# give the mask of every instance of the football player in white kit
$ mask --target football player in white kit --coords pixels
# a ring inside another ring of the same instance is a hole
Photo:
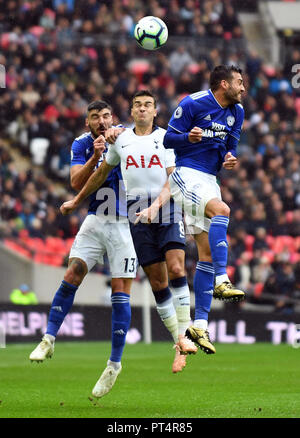
[[[69,255],[69,263],[63,280],[53,299],[49,315],[47,330],[41,342],[30,355],[30,360],[40,362],[53,355],[56,335],[65,317],[72,307],[76,291],[86,275],[98,262],[103,264],[103,255],[107,253],[112,277],[111,282],[112,293],[111,297],[112,307],[112,341],[110,358],[105,369],[93,390],[96,396],[103,396],[110,390],[121,370],[121,359],[131,318],[131,310],[129,300],[132,280],[136,275],[136,256],[128,223],[125,190],[119,165],[116,166],[106,182],[105,186],[91,194],[88,213],[75,239]],[[107,150],[106,143],[95,144],[94,140],[100,135],[113,126],[112,110],[108,103],[101,101],[94,101],[88,106],[86,124],[90,131],[83,134],[74,140],[71,149],[71,168],[70,172],[72,188],[79,191],[103,160]]]
[[[138,260],[149,279],[154,295],[158,312],[164,324],[173,337],[175,345],[175,357],[172,369],[174,373],[181,371],[186,366],[186,354],[196,354],[197,348],[184,334],[190,323],[190,294],[185,273],[185,236],[181,209],[177,207],[170,197],[168,176],[174,170],[175,158],[173,150],[167,151],[163,145],[163,139],[166,131],[154,125],[154,119],[157,113],[155,97],[148,91],[141,90],[133,97],[131,113],[136,126],[132,129],[127,129],[118,136],[114,144],[110,146],[107,154],[102,164],[74,199],[66,202],[61,207],[62,214],[67,214],[73,211],[89,194],[102,185],[114,167],[121,163],[122,176],[126,186],[129,223]],[[100,136],[95,143],[104,141],[104,137]],[[111,133],[107,132],[106,137],[109,139]]]

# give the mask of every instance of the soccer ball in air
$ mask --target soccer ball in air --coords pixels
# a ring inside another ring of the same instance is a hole
[[[143,48],[147,50],[154,50],[158,49],[163,46],[166,42],[168,38],[168,29],[166,25],[160,18],[152,16],[146,16],[139,20],[135,27],[134,36],[138,44]]]

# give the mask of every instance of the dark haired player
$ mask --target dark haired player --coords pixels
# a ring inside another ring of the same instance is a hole
[[[69,263],[63,280],[53,299],[49,315],[47,330],[41,342],[30,355],[30,360],[39,362],[52,356],[54,351],[54,344],[58,330],[72,306],[76,292],[86,275],[96,264],[103,262],[103,255],[107,253],[112,276],[111,283],[112,293],[111,297],[112,307],[112,337],[111,354],[107,366],[99,380],[98,391],[102,396],[110,390],[122,368],[121,359],[131,318],[130,295],[132,280],[136,275],[136,256],[128,223],[125,192],[119,165],[111,173],[103,187],[91,194],[88,213],[75,239],[69,255]],[[102,162],[107,151],[105,143],[95,143],[95,139],[112,127],[112,110],[109,104],[103,101],[94,101],[88,106],[87,111],[86,125],[90,130],[74,140],[71,149],[71,166],[70,175],[72,188],[79,191]],[[117,132],[123,132],[121,127]]]
[[[157,310],[165,326],[172,335],[175,346],[175,357],[172,368],[173,373],[181,371],[185,366],[187,353],[196,353],[197,349],[193,343],[185,337],[185,332],[190,323],[190,293],[186,278],[184,265],[185,253],[185,236],[181,209],[178,209],[170,198],[168,175],[174,170],[175,160],[174,151],[164,149],[163,140],[166,131],[154,125],[154,119],[157,114],[155,98],[148,90],[141,90],[134,95],[131,106],[131,112],[135,125],[134,129],[126,129],[109,148],[107,155],[101,166],[89,180],[79,194],[72,200],[65,202],[61,208],[62,213],[67,214],[73,211],[90,193],[103,184],[110,172],[120,163],[123,179],[126,184],[128,215],[133,240],[139,263],[143,268],[150,282],[156,302]]]
[[[164,139],[164,146],[175,150],[176,158],[176,168],[169,178],[171,193],[174,201],[184,207],[185,219],[190,233],[194,236],[197,246],[199,259],[194,280],[195,302],[195,317],[194,326],[188,328],[186,334],[199,346],[206,338],[209,348],[203,350],[207,353],[215,353],[215,348],[210,342],[207,329],[208,325],[208,315],[211,305],[212,297],[219,299],[231,301],[239,301],[244,299],[244,292],[237,289],[232,285],[226,273],[228,249],[227,234],[230,211],[229,207],[222,201],[220,189],[215,177],[222,167],[226,169],[233,169],[237,162],[236,150],[244,117],[244,112],[241,102],[242,94],[245,90],[241,70],[233,66],[229,67],[220,65],[213,70],[210,77],[210,90],[193,93],[182,100],[170,119],[167,132]]]

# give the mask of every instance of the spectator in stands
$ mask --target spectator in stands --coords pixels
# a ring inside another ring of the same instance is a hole
[[[38,301],[35,293],[31,290],[27,284],[23,283],[17,288],[13,289],[10,295],[10,300],[13,304],[22,305],[34,305],[38,304]]]

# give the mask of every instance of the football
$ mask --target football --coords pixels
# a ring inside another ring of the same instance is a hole
[[[138,44],[143,48],[147,50],[156,50],[160,48],[167,42],[168,36],[168,29],[164,21],[157,17],[151,16],[144,16],[136,25],[134,31],[134,36]]]

